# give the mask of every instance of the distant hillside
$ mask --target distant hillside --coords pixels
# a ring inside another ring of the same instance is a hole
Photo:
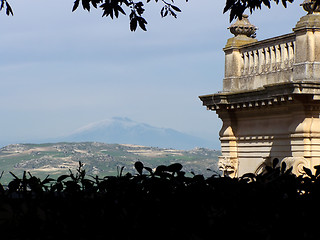
[[[100,177],[113,175],[117,175],[117,168],[124,166],[124,172],[136,173],[133,167],[134,162],[141,161],[147,166],[154,168],[159,165],[168,165],[172,163],[182,163],[184,167],[184,171],[189,173],[192,171],[196,174],[212,175],[213,173],[207,170],[209,168],[214,171],[217,171],[217,163],[220,152],[203,148],[199,148],[187,151],[132,145],[120,144],[109,144],[93,142],[86,142],[82,143],[61,143],[39,144],[18,144],[10,145],[0,149],[0,172],[5,171],[3,177],[0,182],[5,183],[13,179],[9,172],[10,171],[21,176],[24,171],[29,171],[39,177],[45,177],[49,174],[52,176],[57,176],[76,169],[79,161],[84,162],[86,171],[90,175],[99,175]]]
[[[183,133],[177,131],[172,129],[155,127],[144,123],[139,123],[127,118],[114,117],[114,118],[90,124],[79,129],[70,135],[56,140],[62,142],[101,142],[108,143],[131,144],[166,148],[183,149],[192,149],[198,147],[212,148],[212,143],[206,140]]]

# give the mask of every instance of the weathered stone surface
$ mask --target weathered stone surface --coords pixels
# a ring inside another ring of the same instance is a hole
[[[240,176],[248,172],[259,173],[276,159],[286,163],[288,167],[292,166],[294,174],[303,174],[303,167],[313,168],[314,165],[320,164],[320,33],[320,14],[316,11],[312,11],[308,8],[310,1],[304,1],[305,8],[309,9],[309,14],[301,18],[294,28],[292,33],[260,41],[239,33],[234,37],[228,40],[225,49],[225,77],[223,81],[223,91],[219,93],[200,96],[204,106],[209,110],[215,110],[223,122],[220,136],[222,156],[220,158],[220,168],[225,174],[233,177]]]
[[[257,27],[256,27],[250,23],[248,19],[248,15],[243,14],[241,21],[239,18],[234,24],[232,24],[229,28],[231,33],[235,35],[236,36],[241,35],[253,38],[255,37],[255,32],[256,34]]]

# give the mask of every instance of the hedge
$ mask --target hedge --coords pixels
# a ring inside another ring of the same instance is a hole
[[[55,179],[48,177],[42,180],[25,171],[21,178],[13,174],[13,179],[6,188],[0,185],[0,221],[1,239],[139,239],[181,239],[186,240],[251,238],[258,239],[318,239],[318,217],[320,213],[320,166],[316,167],[315,176],[305,167],[306,175],[297,177],[291,173],[291,169],[285,170],[286,166],[276,167],[267,167],[265,172],[259,175],[247,174],[239,178],[231,178],[214,175],[208,178],[198,175],[187,177],[183,171],[181,163],[167,166],[158,166],[155,171],[147,167],[140,162],[135,163],[137,175],[125,174],[121,168],[117,177],[108,176],[101,178],[97,176],[87,176],[81,161],[77,170],[67,175],[63,175]]]

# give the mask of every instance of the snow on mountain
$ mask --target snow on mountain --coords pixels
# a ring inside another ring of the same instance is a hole
[[[72,134],[61,139],[58,141],[77,142],[86,142],[91,141],[108,143],[133,144],[165,148],[184,149],[191,149],[197,147],[204,147],[211,148],[211,143],[206,140],[183,133],[172,129],[155,127],[147,124],[134,121],[128,118],[114,117],[114,118],[92,123],[77,130]]]

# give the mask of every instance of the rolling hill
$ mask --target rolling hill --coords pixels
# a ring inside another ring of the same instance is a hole
[[[147,166],[154,168],[159,165],[168,165],[172,163],[182,163],[185,172],[189,173],[202,174],[206,176],[211,176],[213,171],[217,171],[217,163],[220,152],[213,150],[202,148],[198,148],[191,150],[178,150],[127,144],[110,144],[95,142],[83,142],[79,143],[59,143],[37,144],[17,144],[9,145],[0,149],[0,172],[5,171],[0,182],[5,183],[13,179],[9,171],[21,176],[24,171],[28,171],[40,178],[44,178],[48,175],[55,177],[69,172],[69,169],[74,170],[78,167],[78,162],[80,161],[85,164],[85,169],[89,175],[108,176],[114,176],[118,174],[118,169],[123,166],[125,167],[124,172],[136,173],[133,167],[135,161],[141,161]],[[208,167],[212,171],[207,171]]]

